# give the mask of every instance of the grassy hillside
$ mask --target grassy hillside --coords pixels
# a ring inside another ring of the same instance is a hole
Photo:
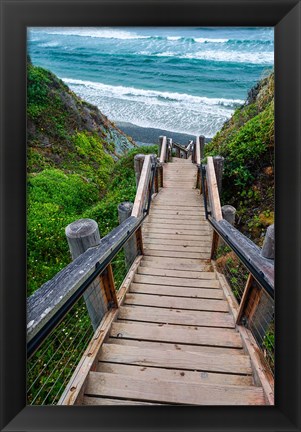
[[[28,61],[28,97],[27,112],[28,126],[27,130],[28,158],[28,221],[27,228],[28,266],[28,294],[30,294],[70,262],[70,257],[64,231],[66,226],[74,220],[84,217],[89,217],[98,220],[102,237],[118,224],[117,215],[117,205],[123,200],[132,200],[135,195],[135,179],[133,167],[133,156],[140,152],[149,153],[155,151],[151,146],[146,149],[138,148],[134,142],[117,128],[95,107],[78,98],[67,86],[52,73],[42,68],[34,66]]]
[[[257,243],[261,245],[267,226],[273,223],[274,215],[274,73],[261,80],[255,87],[250,90],[246,103],[235,111],[231,118],[215,136],[209,144],[205,146],[205,155],[222,155],[225,159],[223,181],[222,204],[232,204],[237,210],[239,228],[243,231]]]

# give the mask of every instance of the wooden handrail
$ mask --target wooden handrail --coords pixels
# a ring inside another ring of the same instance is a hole
[[[162,142],[161,150],[160,159],[159,158],[160,163],[164,163],[166,160],[167,144],[167,140],[166,136],[164,136]]]
[[[143,218],[138,218],[131,216],[102,239],[99,245],[89,249],[78,257],[58,273],[50,280],[44,284],[27,299],[27,343],[31,342],[40,333],[50,326],[50,321],[54,322],[52,328],[56,326],[62,316],[66,313],[65,309],[69,310],[89,285],[97,276],[103,272],[111,260],[121,248],[131,233],[134,233],[140,226]]]
[[[212,217],[217,221],[219,221],[223,219],[222,213],[217,182],[216,177],[215,170],[213,162],[213,159],[210,155],[207,159],[207,163],[206,174],[208,189],[209,201]]]
[[[138,217],[142,214],[145,202],[147,195],[150,179],[151,169],[151,155],[146,155],[144,159],[144,161],[139,182],[137,190],[133,208],[131,216]],[[164,145],[164,139],[163,142],[162,149]]]

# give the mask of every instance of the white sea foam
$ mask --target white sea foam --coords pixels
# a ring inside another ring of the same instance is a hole
[[[150,103],[155,99],[156,104],[177,103],[175,102],[185,103],[213,105],[220,105],[226,107],[232,107],[244,103],[244,101],[240,99],[211,98],[200,96],[195,96],[187,94],[174,92],[164,92],[153,90],[138,89],[133,87],[114,86],[101,83],[68,78],[62,78],[66,84],[76,85],[80,85],[85,87],[94,89],[107,95],[113,95],[120,98],[136,100],[144,100]]]
[[[230,118],[235,106],[244,102],[239,99],[235,99],[211,98],[177,93],[138,89],[130,87],[114,86],[94,82],[65,78],[63,80],[68,84],[71,89],[84,99],[95,105],[97,105],[101,111],[113,121],[120,121],[129,122],[142,127],[153,127],[170,130],[182,133],[194,134],[201,133],[208,137],[212,137],[222,126],[225,121]]]
[[[56,47],[60,45],[59,42],[53,41],[49,41],[51,42],[41,43],[37,45],[40,47]]]
[[[152,36],[137,35],[136,33],[118,29],[108,28],[109,27],[101,28],[78,28],[49,28],[41,29],[42,32],[49,34],[55,35],[76,36],[96,38],[113,39],[120,39],[124,40],[131,39],[147,39]]]
[[[168,35],[167,40],[172,41],[177,41],[182,39],[182,37],[180,36],[169,36]]]
[[[156,56],[161,57],[173,57],[181,59],[192,59],[214,61],[222,62],[245,63],[253,64],[272,65],[274,62],[274,52],[247,52],[229,51],[207,50],[205,51],[198,51],[193,53],[189,53],[182,55],[178,53],[170,51],[160,52],[162,53],[153,54],[149,52],[143,51],[144,55]]]
[[[221,39],[215,38],[217,39],[211,38],[193,38],[195,42],[202,43],[226,43],[230,40],[228,39]]]

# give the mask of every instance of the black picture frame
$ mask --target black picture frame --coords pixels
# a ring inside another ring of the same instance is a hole
[[[94,1],[79,1],[1,0],[1,259],[1,413],[1,431],[93,431],[168,431],[188,430],[207,431],[300,431],[300,339],[300,291],[300,143],[300,56],[301,52],[300,35],[300,1],[280,0],[246,0],[130,1],[126,0]],[[275,406],[261,407],[192,407],[188,406],[152,407],[70,407],[48,406],[38,407],[26,406],[26,179],[26,27],[31,26],[114,26],[275,26],[275,114],[276,150],[275,155],[276,177],[276,288],[276,375]]]

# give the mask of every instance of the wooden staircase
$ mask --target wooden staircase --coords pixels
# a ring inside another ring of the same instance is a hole
[[[164,166],[164,186],[153,201],[150,213],[143,227],[144,256],[136,268],[127,292],[97,356],[97,360],[84,383],[80,403],[84,405],[138,405],[161,404],[227,405],[266,405],[263,389],[255,385],[249,355],[244,351],[241,337],[235,326],[235,322],[219,280],[210,262],[211,237],[212,233],[206,220],[200,193],[195,189],[196,169],[190,160],[174,158],[172,162]]]

